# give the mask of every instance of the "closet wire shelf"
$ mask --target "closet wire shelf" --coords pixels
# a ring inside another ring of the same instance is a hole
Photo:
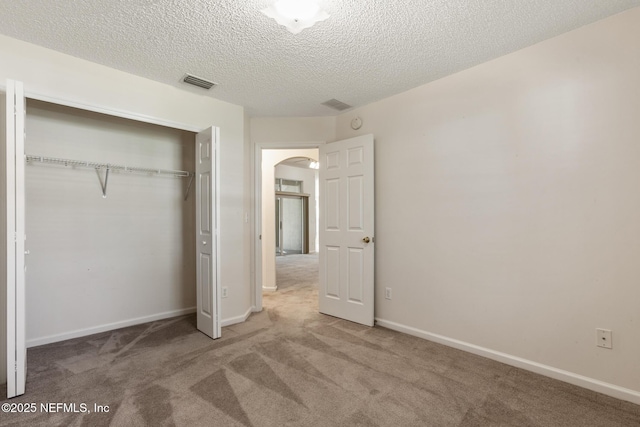
[[[95,169],[98,174],[104,198],[106,198],[108,178],[110,171],[114,171],[126,173],[162,176],[180,178],[190,178],[184,199],[186,200],[195,175],[193,172],[178,170],[174,170],[134,167],[127,166],[76,160],[49,157],[33,155],[25,155],[27,163],[38,163],[51,164],[76,168]],[[105,177],[103,182],[99,172],[105,169]]]

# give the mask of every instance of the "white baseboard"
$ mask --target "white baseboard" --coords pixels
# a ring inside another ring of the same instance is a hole
[[[246,321],[253,311],[255,307],[251,306],[244,314],[235,317],[224,319],[220,322],[222,327],[228,326]]]
[[[66,340],[94,334],[140,324],[193,313],[196,311],[196,306],[188,308],[170,311],[111,323],[88,328],[80,329],[64,333],[58,334],[32,339],[27,339],[26,344],[27,348],[33,347]]]
[[[277,286],[272,287],[268,287],[264,286],[262,288],[263,291],[277,291]]]
[[[377,325],[458,349],[494,360],[562,381],[616,398],[640,405],[640,392],[625,388],[570,372],[504,353],[429,332],[382,319],[376,318]]]
[[[185,309],[170,311],[153,315],[136,318],[97,326],[88,328],[80,329],[60,334],[58,334],[32,339],[26,341],[27,348],[43,345],[66,340],[108,331],[150,322],[193,313],[196,313],[196,307],[191,307]],[[243,315],[221,320],[221,327],[228,326],[246,321],[251,314],[256,309],[252,305]]]

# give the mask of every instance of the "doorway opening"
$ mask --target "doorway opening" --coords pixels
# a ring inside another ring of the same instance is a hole
[[[317,166],[318,150],[313,148],[294,150],[286,149],[262,150],[261,174],[262,186],[262,239],[261,243],[262,255],[262,284],[260,296],[264,293],[272,303],[281,293],[290,293],[302,287],[306,288],[305,292],[313,292],[317,295],[318,277],[317,233],[318,227],[318,175]],[[317,302],[317,296],[312,298]]]

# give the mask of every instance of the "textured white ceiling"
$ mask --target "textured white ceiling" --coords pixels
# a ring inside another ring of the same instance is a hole
[[[183,89],[244,106],[251,116],[312,116],[337,114],[321,103],[333,98],[354,106],[361,106],[470,67],[638,5],[638,0],[319,0],[331,18],[295,36],[259,11],[275,0],[56,0],[0,0],[0,33]],[[188,72],[220,84],[209,91],[185,85],[180,79]]]

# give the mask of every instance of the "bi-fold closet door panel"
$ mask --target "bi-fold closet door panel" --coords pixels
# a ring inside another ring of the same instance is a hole
[[[217,168],[219,132],[214,127],[196,134],[196,170],[195,174],[196,188],[196,262],[197,278],[196,282],[197,304],[196,308],[197,316],[197,329],[212,338],[219,338],[221,334],[221,326],[220,317],[221,309],[219,271],[219,253],[218,249],[219,241],[219,218],[217,211],[219,196],[217,189]]]
[[[6,210],[7,206],[6,193],[6,123],[7,119],[6,114],[6,92],[0,89],[0,138],[2,138],[2,149],[0,149],[0,173],[2,185],[0,185],[0,287],[0,384],[7,382],[7,350],[6,346],[7,340],[7,318],[6,314],[7,304],[7,242],[6,238],[7,232]]]
[[[6,321],[6,336],[5,341],[7,394],[9,398],[24,394],[26,379],[25,305],[25,214],[24,144],[25,110],[24,88],[21,82],[7,80],[5,98],[5,106],[3,126],[5,140],[2,158],[2,167],[4,186],[2,191],[3,219],[3,259],[2,268],[5,293]]]

